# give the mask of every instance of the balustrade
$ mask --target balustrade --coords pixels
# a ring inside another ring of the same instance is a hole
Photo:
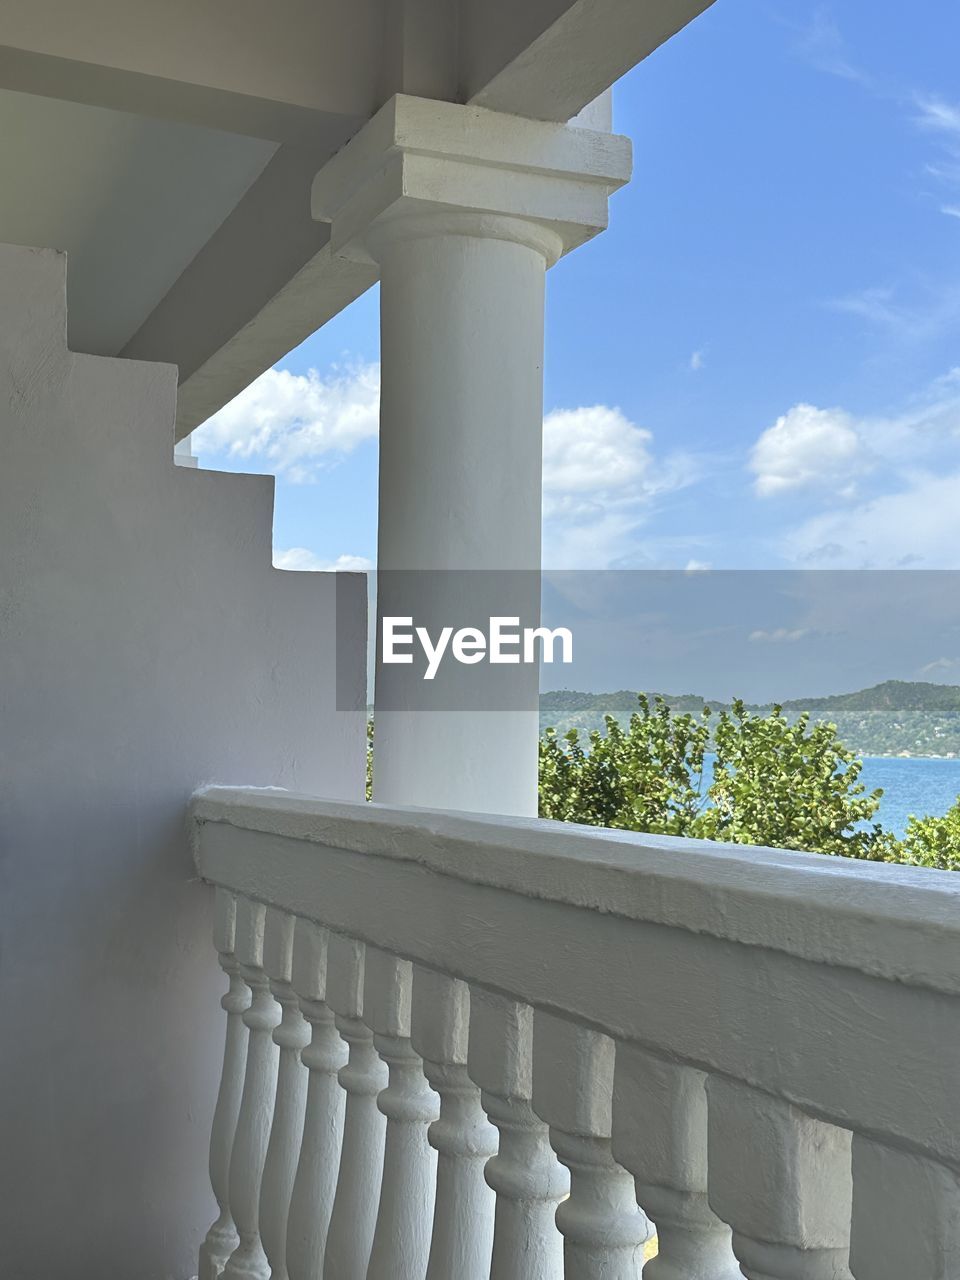
[[[612,1097],[615,1053],[613,1040],[594,1030],[538,1011],[535,1021],[534,1046],[534,1107],[548,1124],[551,1144],[570,1174],[570,1194],[557,1209],[556,1222],[564,1237],[565,1275],[573,1280],[587,1280],[600,1275],[606,1280],[630,1280],[638,1274],[643,1244],[650,1234],[649,1224],[637,1204],[631,1176],[614,1161],[611,1151]]]
[[[212,1129],[210,1151],[210,1178],[220,1213],[210,1228],[200,1251],[199,1280],[216,1280],[239,1241],[229,1202],[229,1170],[243,1087],[247,1047],[247,1030],[242,1018],[250,1003],[250,989],[242,979],[235,952],[236,902],[234,894],[222,889],[216,889],[214,912],[214,944],[218,952],[220,964],[228,978],[229,988],[220,1003],[227,1016],[223,1067]]]
[[[374,1046],[388,1069],[388,1083],[378,1096],[378,1106],[387,1119],[380,1198],[368,1274],[369,1280],[395,1280],[397,1276],[424,1277],[428,1260],[436,1181],[436,1152],[429,1146],[427,1128],[438,1116],[438,1103],[424,1076],[422,1060],[411,1044],[412,963],[367,945],[364,990],[365,1016],[374,1033]]]
[[[240,1238],[223,1271],[224,1280],[268,1280],[270,1268],[261,1240],[259,1228],[259,1206],[262,1176],[270,1133],[277,1078],[279,1049],[272,1036],[282,1015],[263,967],[263,953],[266,907],[242,895],[237,899],[235,948],[240,975],[250,991],[251,1001],[241,1017],[248,1033],[245,1074],[229,1169],[229,1205]]]
[[[634,1175],[637,1199],[656,1227],[658,1250],[644,1272],[644,1280],[741,1280],[742,1274],[731,1246],[731,1229],[712,1212],[708,1200],[708,1123],[704,1073],[690,1067],[660,1059],[634,1045],[620,1044],[617,1049],[613,1104],[613,1154]]]
[[[440,1098],[440,1113],[428,1130],[428,1139],[438,1154],[436,1199],[427,1280],[444,1280],[455,1275],[460,1280],[488,1280],[491,1260],[493,1223],[493,1192],[484,1179],[484,1167],[497,1150],[497,1134],[484,1115],[478,1086],[471,1080],[467,1065],[470,1011],[469,989],[466,984],[417,965],[413,990],[412,1043],[423,1060],[425,1075]]]
[[[338,1081],[346,1096],[340,1166],[325,1255],[324,1275],[330,1280],[365,1280],[377,1219],[381,1185],[386,1118],[377,1105],[378,1096],[388,1083],[387,1067],[374,1048],[373,1033],[363,1020],[363,1000],[365,949],[362,943],[333,934],[329,938],[327,1000],[336,1014],[336,1026],[349,1048],[348,1062],[339,1070]]]
[[[547,1126],[536,1116],[532,1104],[533,1078],[533,1011],[531,1007],[476,988],[472,991],[469,1066],[471,1075],[480,1088],[483,1107],[499,1134],[498,1152],[486,1165],[486,1180],[496,1194],[491,1280],[549,1280],[562,1274],[562,1240],[555,1224],[556,1208],[569,1191],[569,1174],[558,1162],[550,1146]]]
[[[344,1099],[337,1077],[346,1060],[348,1051],[335,1026],[334,1014],[326,1000],[328,932],[314,922],[300,918],[296,923],[293,954],[293,985],[303,1015],[310,1027],[309,1043],[302,1050],[302,1063],[309,1076],[298,1163],[291,1197],[287,1238],[288,1267],[291,1280],[314,1280],[322,1274],[329,1222],[332,1212],[340,1155]]]
[[[855,1134],[852,1144],[853,1197],[851,1232],[851,1270],[858,1280],[875,1280],[952,1280],[960,1275],[960,1176],[956,1167],[950,1168],[916,1153],[892,1147]]]
[[[279,1051],[277,1086],[271,1130],[264,1166],[260,1205],[260,1230],[263,1246],[270,1265],[271,1280],[287,1280],[286,1247],[287,1227],[303,1129],[307,1086],[306,1073],[300,1054],[309,1042],[309,1030],[301,1012],[292,984],[293,951],[295,918],[288,913],[267,908],[264,941],[264,968],[270,979],[270,988],[282,1010],[281,1021],[272,1034]]]
[[[216,888],[215,945],[229,983],[224,1064],[211,1142],[210,1177],[221,1210],[200,1251],[202,1280],[350,1280],[635,1280],[850,1280],[956,1280],[960,1273],[960,883],[948,874],[505,819],[321,802],[283,794],[219,790],[195,800],[198,868]],[[641,1261],[651,1221],[658,1231],[658,1255]]]
[[[739,1083],[708,1077],[710,1180],[710,1200],[715,1212],[731,1225],[733,1247],[746,1280],[847,1280],[851,1210],[850,1133],[823,1124],[786,1103]]]

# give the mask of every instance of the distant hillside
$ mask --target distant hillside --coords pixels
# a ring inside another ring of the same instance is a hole
[[[948,686],[922,682],[887,681],[874,687],[847,694],[784,701],[784,712],[791,720],[808,710],[813,719],[835,723],[841,740],[863,755],[960,756],[960,686]],[[611,693],[593,693],[563,690],[540,695],[540,729],[551,726],[562,732],[574,727],[582,731],[603,729],[606,714],[626,725],[637,706],[636,691],[623,690]],[[698,713],[705,704],[716,712],[725,704],[690,694],[663,696],[673,711]],[[751,711],[764,715],[770,711],[772,704],[748,704]]]

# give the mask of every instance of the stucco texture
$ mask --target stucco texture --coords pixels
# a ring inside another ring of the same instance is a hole
[[[284,573],[271,564],[273,486],[271,479],[174,467],[175,368],[74,354],[66,350],[65,259],[58,253],[0,246],[0,1019],[0,1273],[8,1280],[181,1279],[196,1273],[196,1250],[215,1212],[207,1174],[208,1137],[222,1054],[224,981],[210,939],[210,895],[192,869],[185,817],[188,798],[199,785],[216,782],[286,787],[332,797],[361,799],[364,776],[364,587],[336,592],[333,575]],[[356,634],[355,671],[340,687],[356,689],[355,711],[335,710],[335,606],[357,614],[340,635]]]

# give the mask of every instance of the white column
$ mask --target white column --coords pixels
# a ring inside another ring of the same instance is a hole
[[[615,1053],[614,1042],[604,1034],[539,1011],[534,1019],[533,1104],[538,1115],[549,1125],[551,1146],[570,1173],[570,1195],[557,1208],[556,1223],[564,1237],[564,1275],[567,1280],[636,1280],[643,1262],[643,1245],[651,1233],[649,1223],[637,1204],[631,1175],[615,1161],[611,1152],[612,1099]]]
[[[364,990],[364,1019],[373,1031],[375,1048],[388,1067],[388,1084],[378,1097],[378,1107],[387,1119],[380,1196],[367,1280],[424,1280],[428,1263],[435,1197],[437,1158],[428,1141],[428,1128],[438,1115],[438,1103],[424,1076],[422,1060],[411,1045],[412,963],[367,945],[365,959]]]
[[[559,240],[547,234],[525,236],[526,223],[497,218],[493,227],[459,212],[437,222],[435,214],[396,223],[376,238],[381,264],[381,450],[378,555],[378,616],[407,597],[415,609],[419,591],[388,593],[390,570],[528,570],[533,590],[540,563],[543,309],[546,264],[559,253]],[[398,670],[378,663],[374,747],[374,793],[376,800],[447,808],[535,815],[537,801],[538,667],[525,668],[520,710],[394,710],[390,701]],[[444,625],[464,625],[471,592],[469,576],[454,572],[433,576],[424,589],[432,598],[431,618]],[[503,670],[491,668],[494,683]]]
[[[199,1280],[216,1280],[239,1240],[229,1205],[229,1169],[243,1086],[248,1032],[241,1017],[250,1005],[250,990],[241,977],[235,950],[236,903],[233,893],[217,888],[215,900],[214,939],[221,965],[229,980],[229,988],[220,1003],[227,1015],[223,1068],[212,1128],[210,1150],[210,1177],[220,1213],[210,1228],[200,1250]]]
[[[295,926],[291,983],[297,994],[301,1010],[311,1029],[310,1041],[300,1056],[309,1076],[299,1158],[291,1196],[287,1226],[286,1262],[290,1280],[318,1280],[322,1274],[327,1236],[337,1182],[343,1128],[344,1096],[337,1077],[346,1060],[347,1050],[335,1026],[334,1015],[326,1000],[328,932],[314,922],[298,917]]]
[[[227,1262],[223,1273],[225,1280],[267,1280],[270,1269],[259,1234],[259,1205],[263,1170],[271,1127],[276,1090],[279,1050],[271,1034],[281,1021],[281,1011],[271,991],[263,965],[265,906],[240,896],[237,900],[236,933],[236,954],[241,974],[251,993],[251,1004],[242,1016],[249,1033],[244,1082],[229,1171],[229,1199],[231,1212],[239,1233],[239,1243]]]
[[[324,1258],[324,1280],[365,1280],[375,1231],[382,1176],[386,1118],[377,1105],[377,1098],[388,1083],[387,1066],[375,1050],[372,1032],[364,1020],[364,998],[365,945],[359,941],[331,934],[328,943],[327,1001],[335,1013],[337,1029],[349,1048],[349,1059],[337,1076],[346,1098],[339,1172]]]
[[[960,1172],[915,1153],[895,1148],[854,1134],[852,1145],[853,1200],[850,1264],[855,1280],[947,1280],[960,1275]]]
[[[260,1232],[264,1250],[270,1263],[271,1280],[288,1280],[286,1257],[287,1221],[300,1152],[307,1090],[307,1071],[301,1060],[301,1052],[309,1044],[310,1034],[292,985],[292,970],[295,920],[293,916],[276,908],[268,907],[266,913],[264,944],[264,969],[270,979],[270,988],[282,1011],[281,1021],[272,1034],[279,1051],[277,1090],[270,1138],[265,1159],[260,1202]]]
[[[791,1105],[744,1084],[710,1075],[705,1082],[708,1100],[709,1200],[714,1213],[731,1226],[733,1248],[746,1280],[847,1280],[851,1214],[851,1134],[812,1118]],[[861,1280],[874,1280],[866,1272]]]
[[[644,1269],[644,1280],[741,1280],[742,1274],[731,1247],[731,1229],[711,1211],[708,1201],[708,1123],[704,1073],[684,1065],[655,1057],[635,1045],[621,1043],[617,1045],[613,1106],[613,1155],[635,1177],[637,1200],[655,1224],[659,1252]]]
[[[489,1280],[494,1220],[494,1196],[484,1177],[485,1164],[497,1151],[497,1132],[488,1121],[481,1104],[480,1091],[469,1076],[467,1067],[470,1012],[470,998],[468,984],[415,964],[414,969],[411,1041],[422,1058],[426,1077],[440,1098],[440,1114],[428,1130],[428,1139],[438,1154],[437,1188],[427,1280]]]
[[[395,98],[321,171],[314,184],[314,216],[330,222],[332,251],[379,264],[381,273],[381,470],[378,568],[381,574],[399,570],[524,570],[532,574],[527,592],[535,615],[540,552],[543,319],[545,270],[563,253],[605,226],[608,194],[629,177],[629,142],[611,135],[510,117],[475,108],[400,96]],[[486,667],[493,710],[454,708],[427,710],[415,695],[399,704],[394,696],[405,669],[380,665],[377,676],[374,794],[381,801],[490,812],[537,813],[537,667],[524,670],[512,711],[496,701],[504,668]],[[470,588],[451,573],[429,587],[433,608],[469,604]],[[378,610],[388,607],[381,577]]]
[[[499,1132],[499,1153],[487,1162],[485,1179],[496,1194],[495,1219],[490,1280],[560,1280],[564,1273],[563,1242],[555,1220],[558,1205],[569,1195],[569,1173],[558,1161],[550,1145],[548,1129],[533,1111],[533,1009],[473,986],[472,990],[468,1057],[469,1075],[481,1090],[481,1100],[488,1117]]]

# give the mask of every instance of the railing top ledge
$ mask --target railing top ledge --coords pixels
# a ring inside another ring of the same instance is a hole
[[[204,878],[218,880],[205,865],[201,833],[205,823],[225,823],[239,829],[387,859],[414,863],[435,873],[521,895],[780,951],[811,961],[852,968],[886,979],[960,995],[960,876],[952,873],[760,848],[603,829],[525,818],[491,816],[330,800],[274,789],[209,787],[197,792],[192,804],[197,867]],[[265,873],[264,900],[270,897]]]

